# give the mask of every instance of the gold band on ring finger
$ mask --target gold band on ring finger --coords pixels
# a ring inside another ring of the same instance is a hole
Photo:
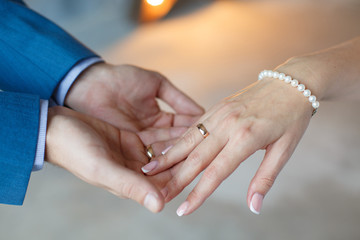
[[[146,154],[148,157],[150,161],[155,155],[154,154],[154,153],[153,149],[151,145],[148,145],[146,148]]]
[[[199,123],[197,126],[198,129],[204,138],[206,138],[209,134],[209,133],[205,127],[202,123]]]

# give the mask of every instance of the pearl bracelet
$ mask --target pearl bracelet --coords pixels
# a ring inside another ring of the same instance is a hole
[[[292,79],[292,77],[285,74],[274,71],[268,70],[264,70],[258,75],[258,80],[261,80],[265,77],[273,78],[278,79],[287,83],[291,84],[291,86],[297,88],[298,91],[302,92],[305,97],[308,98],[309,101],[312,105],[313,109],[312,116],[316,113],[319,106],[320,105],[318,101],[316,101],[316,96],[312,95],[311,96],[311,91],[308,89],[306,89],[304,84],[300,84],[298,80],[294,79]]]

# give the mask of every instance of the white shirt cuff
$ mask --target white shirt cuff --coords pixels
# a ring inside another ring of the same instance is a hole
[[[64,104],[65,98],[70,88],[79,75],[87,68],[92,65],[96,63],[104,61],[101,58],[97,57],[90,57],[92,58],[88,58],[81,61],[72,68],[67,74],[62,81],[61,81],[56,89],[53,94],[54,99],[58,105],[63,106]]]
[[[40,110],[39,129],[38,138],[36,151],[34,163],[32,171],[36,171],[41,170],[44,164],[45,145],[46,135],[47,122],[48,108],[48,100],[42,100],[41,98],[40,103]]]

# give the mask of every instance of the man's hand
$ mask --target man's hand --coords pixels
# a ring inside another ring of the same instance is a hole
[[[102,121],[63,107],[55,107],[49,109],[48,120],[48,127],[46,139],[46,153],[45,160],[64,168],[83,180],[91,184],[105,189],[122,198],[129,198],[135,200],[153,212],[159,212],[164,206],[164,200],[162,195],[159,191],[171,177],[170,171],[155,177],[145,177],[140,170],[143,165],[148,162],[142,142],[136,134],[126,131],[122,131]]]
[[[113,66],[106,63],[98,63],[85,70],[77,79],[69,91],[65,100],[65,104],[77,111],[88,114],[105,121],[123,130],[127,130],[135,132],[141,132],[147,130],[147,134],[140,135],[145,144],[172,139],[176,138],[184,132],[186,127],[191,126],[204,111],[201,107],[174,86],[163,76],[159,73],[128,65]],[[160,99],[166,102],[176,113],[174,114],[162,111],[159,106],[156,99]],[[159,129],[163,130],[154,131],[154,128]]]

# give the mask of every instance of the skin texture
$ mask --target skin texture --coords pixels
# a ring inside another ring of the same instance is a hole
[[[86,182],[105,189],[121,198],[129,198],[143,205],[153,212],[159,212],[164,206],[164,199],[159,191],[171,177],[170,171],[165,172],[160,175],[153,177],[145,177],[140,170],[141,166],[149,161],[145,153],[142,142],[136,134],[124,130],[120,130],[109,124],[84,114],[79,113],[63,107],[54,107],[49,109],[48,120],[48,127],[46,141],[46,160],[67,170]],[[154,202],[146,204],[145,199],[148,194],[152,194],[155,198]]]
[[[187,215],[199,208],[221,183],[225,179],[245,160],[256,151],[262,149],[266,151],[264,158],[249,186],[247,200],[250,209],[255,209],[255,214],[260,212],[262,200],[274,183],[277,176],[291,156],[304,133],[311,119],[312,106],[304,96],[290,85],[273,78],[264,78],[220,102],[204,114],[198,121],[204,124],[210,134],[205,140],[194,124],[165,155],[153,159],[151,164],[143,167],[148,175],[157,175],[170,167],[177,166],[177,170],[172,172],[173,176],[162,191],[165,201],[169,201],[175,197],[203,171],[203,175],[195,187],[178,210],[179,215]],[[360,37],[338,46],[308,55],[294,58],[274,69],[285,73],[297,79],[307,87],[318,100],[327,100],[345,98],[360,100],[358,92],[360,88]]]

